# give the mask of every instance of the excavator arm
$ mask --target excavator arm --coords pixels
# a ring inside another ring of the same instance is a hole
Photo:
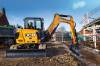
[[[66,23],[70,25],[70,30],[71,34],[72,42],[73,45],[77,45],[78,44],[77,37],[76,33],[75,24],[73,17],[69,15],[65,15],[55,14],[53,22],[51,24],[47,30],[47,34],[46,32],[47,36],[46,38],[47,38],[53,35],[53,34],[56,30],[59,24],[62,23]]]

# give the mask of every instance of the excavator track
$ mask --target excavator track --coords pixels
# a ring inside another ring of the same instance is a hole
[[[6,50],[6,57],[11,58],[26,57],[45,57],[46,55],[46,50],[39,50],[27,49],[22,49],[20,50]]]

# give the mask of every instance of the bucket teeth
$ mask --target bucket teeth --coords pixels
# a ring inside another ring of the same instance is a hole
[[[21,57],[45,57],[46,55],[46,51],[44,50],[6,50],[6,57],[12,58]]]

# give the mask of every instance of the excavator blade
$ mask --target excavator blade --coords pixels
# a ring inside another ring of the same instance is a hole
[[[27,49],[29,50],[23,49],[25,50],[20,49],[22,50],[6,50],[6,57],[11,58],[24,57],[45,57],[46,55],[46,50],[31,50]]]

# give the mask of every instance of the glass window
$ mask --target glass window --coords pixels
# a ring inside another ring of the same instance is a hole
[[[36,27],[37,29],[41,29],[41,21],[39,20],[37,21],[36,22]]]
[[[100,29],[96,29],[96,32],[99,33],[100,33]]]
[[[28,24],[29,26],[34,27],[34,20],[28,20]]]

